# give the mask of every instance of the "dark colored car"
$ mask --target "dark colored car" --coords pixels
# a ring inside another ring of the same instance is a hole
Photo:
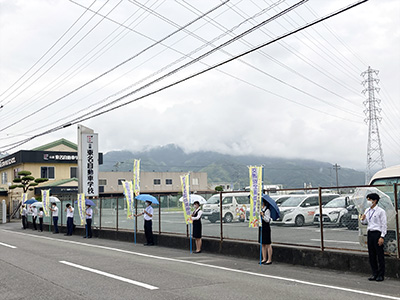
[[[347,213],[343,215],[343,219],[342,223],[350,230],[356,230],[358,229],[359,213],[355,205],[351,205],[347,207],[348,212]]]

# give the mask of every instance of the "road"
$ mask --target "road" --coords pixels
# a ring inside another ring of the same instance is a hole
[[[387,279],[380,283],[367,281],[366,276],[350,273],[307,268],[277,263],[267,266],[257,265],[257,258],[253,261],[204,253],[196,255],[182,250],[158,247],[146,247],[130,243],[98,239],[86,240],[79,236],[68,237],[29,230],[21,230],[19,223],[0,224],[0,299],[20,299],[24,298],[47,299],[208,299],[218,297],[224,299],[266,299],[270,295],[275,299],[364,299],[389,299],[400,300],[400,281],[396,279]]]

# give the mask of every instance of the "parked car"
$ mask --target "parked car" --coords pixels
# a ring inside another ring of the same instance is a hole
[[[345,225],[343,216],[348,212],[347,208],[351,203],[349,196],[343,196],[334,199],[330,201],[322,207],[322,217],[323,225],[334,225],[342,227],[346,226]],[[319,207],[315,209],[314,218],[314,225],[320,226],[320,216]]]
[[[312,194],[308,195],[293,195],[288,199],[281,204],[280,209],[280,218],[273,222],[275,224],[289,225],[302,226],[306,224],[312,224],[314,219],[314,215],[316,207],[318,207],[319,203],[318,195]],[[333,199],[340,196],[337,194],[322,194],[322,204],[324,205]]]
[[[346,227],[350,230],[358,230],[359,217],[359,213],[355,205],[353,203],[346,208],[348,212],[343,215],[343,219],[342,221],[345,227]]]
[[[246,211],[250,205],[250,192],[242,192],[240,193],[228,193],[222,194],[222,215],[223,221],[229,223],[235,221],[239,221],[244,222],[246,217]],[[203,209],[202,218],[208,220],[213,223],[220,219],[220,194],[216,194],[207,200],[207,203],[203,205]]]
[[[270,196],[277,204],[279,207],[285,201],[290,198],[290,195],[272,195],[274,196]],[[250,206],[246,211],[246,221],[248,221],[250,217]]]

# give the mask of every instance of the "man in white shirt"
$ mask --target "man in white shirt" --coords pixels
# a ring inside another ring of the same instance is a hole
[[[54,234],[58,234],[59,233],[58,224],[58,208],[56,204],[57,203],[52,203],[52,205],[50,209],[52,212],[54,228]]]
[[[146,207],[142,213],[141,214],[133,215],[135,216],[139,216],[144,215],[144,226],[145,234],[147,242],[147,243],[143,245],[147,246],[151,246],[154,245],[153,234],[152,229],[152,225],[153,209],[150,201],[146,201]]]
[[[25,206],[26,205],[22,205],[22,211],[21,215],[22,217],[22,221],[23,229],[26,229],[28,227],[27,220],[27,210]]]
[[[67,236],[72,236],[73,228],[73,223],[74,209],[69,202],[66,206],[65,210],[67,214],[66,213],[67,219],[67,233],[64,235]]]
[[[36,220],[37,218],[37,208],[32,206],[31,206],[30,210],[32,214],[32,220],[33,226],[33,230],[37,230]]]
[[[92,238],[92,230],[91,225],[92,223],[93,211],[90,205],[86,205],[87,209],[86,207],[86,236],[83,237],[86,238]]]
[[[387,223],[386,212],[381,208],[377,206],[380,198],[378,194],[372,193],[367,195],[367,202],[370,207],[366,209],[364,213],[361,217],[361,223],[368,226],[367,228],[368,238],[367,242],[368,246],[369,259],[372,271],[372,276],[368,279],[371,281],[383,281],[384,279],[385,268],[384,253],[384,240],[387,230]]]

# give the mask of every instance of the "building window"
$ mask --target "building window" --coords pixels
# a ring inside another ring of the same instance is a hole
[[[154,179],[153,183],[154,181],[154,185],[161,185],[161,179]]]
[[[99,186],[99,193],[104,193],[104,186]]]
[[[55,179],[55,167],[41,167],[41,178]]]
[[[3,172],[1,175],[1,183],[3,184],[7,184],[7,172]]]
[[[124,179],[118,179],[118,185],[123,185],[122,182],[126,180]]]
[[[199,185],[199,179],[197,178],[193,178],[192,180],[192,184],[195,185]]]
[[[19,176],[18,173],[19,172],[22,170],[20,168],[15,168],[14,170],[13,168],[14,178],[14,179],[19,178],[21,177]]]
[[[172,179],[166,179],[166,180],[165,184],[168,185],[172,185],[173,183],[172,184]]]
[[[107,184],[107,179],[99,179],[99,186],[106,186]],[[122,186],[122,183],[121,184]]]
[[[78,178],[78,168],[76,167],[70,167],[70,178]]]

